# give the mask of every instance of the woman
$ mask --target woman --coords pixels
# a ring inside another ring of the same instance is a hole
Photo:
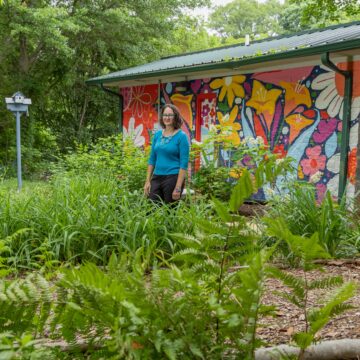
[[[160,124],[163,129],[157,132],[154,136],[149,160],[146,180],[143,193],[155,202],[161,200],[166,203],[171,203],[180,199],[183,190],[189,159],[189,142],[186,134],[180,129],[183,121],[179,111],[177,107],[171,104],[166,104],[162,110]]]

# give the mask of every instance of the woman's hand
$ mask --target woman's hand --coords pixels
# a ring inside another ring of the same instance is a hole
[[[149,180],[148,179],[145,183],[144,188],[144,195],[147,196],[149,195],[151,187],[151,184]]]
[[[181,196],[181,188],[179,187],[175,187],[175,188],[172,194],[172,199],[175,200],[179,200]]]

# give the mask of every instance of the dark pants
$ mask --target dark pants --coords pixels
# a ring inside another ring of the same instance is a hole
[[[155,202],[159,201],[163,201],[165,203],[171,203],[176,201],[172,199],[172,194],[175,188],[178,176],[178,173],[173,175],[153,175],[151,182],[151,187],[149,195],[149,199]]]

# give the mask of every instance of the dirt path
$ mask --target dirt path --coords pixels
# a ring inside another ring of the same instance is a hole
[[[267,305],[277,305],[276,317],[268,317],[261,319],[257,333],[259,338],[263,340],[268,346],[280,344],[291,343],[291,338],[294,333],[304,329],[304,317],[298,309],[294,306],[273,293],[275,291],[281,292],[289,290],[280,283],[282,282],[273,279],[269,279],[266,284],[266,291],[262,302]],[[323,265],[323,271],[316,270],[308,273],[310,279],[318,279],[321,277],[340,275],[347,281],[351,280],[357,283],[359,287],[356,295],[350,302],[354,309],[346,312],[331,321],[319,334],[319,339],[326,340],[342,339],[345,338],[360,339],[360,263],[347,263],[344,261],[332,261],[327,265]],[[321,300],[329,296],[333,290],[318,290],[311,293],[310,300],[311,307],[315,303],[321,303]],[[301,275],[301,270],[289,270],[289,273],[296,275]]]

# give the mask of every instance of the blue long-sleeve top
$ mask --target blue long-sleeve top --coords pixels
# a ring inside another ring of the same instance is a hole
[[[180,169],[187,170],[189,159],[189,150],[190,148],[187,136],[181,129],[174,135],[170,137],[162,137],[162,129],[161,131],[156,132],[153,139],[150,156],[148,164],[154,166],[154,175],[169,175],[178,174]]]

